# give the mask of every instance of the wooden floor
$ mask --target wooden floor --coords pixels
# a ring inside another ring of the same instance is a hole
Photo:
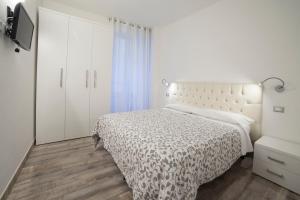
[[[7,200],[92,200],[132,200],[132,195],[131,190],[127,185],[109,153],[102,148],[96,151],[93,146],[91,138],[74,140],[34,147],[11,192]],[[222,176],[211,182],[200,187],[198,191],[197,200],[276,200],[300,200],[299,196],[279,186],[251,173],[252,158],[247,158],[237,162],[231,169]]]

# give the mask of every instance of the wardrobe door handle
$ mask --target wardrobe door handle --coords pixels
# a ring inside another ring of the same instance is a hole
[[[60,88],[64,87],[63,86],[63,68],[60,68]]]
[[[86,70],[86,88],[88,88],[88,84],[89,74],[89,70]]]
[[[94,88],[96,88],[97,84],[97,72],[98,71],[94,70]]]

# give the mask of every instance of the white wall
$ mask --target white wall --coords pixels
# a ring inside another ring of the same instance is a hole
[[[35,39],[33,39],[32,48],[30,52],[22,50],[19,54],[14,52],[16,46],[6,37],[0,32],[0,197],[12,176],[23,158],[25,154],[32,144],[34,140],[34,107],[35,75]],[[31,18],[35,23],[36,19],[36,7],[38,3],[38,0],[28,0],[24,2],[26,8],[30,15]],[[6,11],[6,6],[15,4],[18,0],[0,0],[0,19],[5,21]]]
[[[164,27],[160,27],[154,30],[154,59],[153,63],[154,67],[153,106],[157,107],[163,105],[163,96],[161,79],[165,78],[171,81],[181,80],[196,81],[241,82],[258,82],[272,75],[282,77],[287,83],[287,91],[281,94],[275,93],[271,87],[278,83],[272,81],[267,84],[264,96],[263,121],[263,134],[282,138],[300,143],[300,125],[299,120],[300,106],[299,102],[300,96],[300,0],[222,0],[209,7],[183,19]],[[285,115],[272,112],[272,105],[285,106],[286,110]]]
[[[52,0],[42,0],[42,5],[40,6],[50,9],[55,10],[59,12],[65,13],[71,15],[79,17],[84,18],[95,21],[101,22],[108,23],[108,18],[104,16],[96,14],[79,9],[71,7],[70,7],[66,5],[51,1]]]

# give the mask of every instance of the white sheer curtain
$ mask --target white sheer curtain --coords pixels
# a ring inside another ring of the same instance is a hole
[[[111,112],[124,112],[137,110],[148,109],[150,102],[150,91],[151,69],[150,57],[151,51],[151,31],[149,28],[139,27],[135,25],[127,24],[113,18],[112,22],[114,27],[113,56],[112,85]]]

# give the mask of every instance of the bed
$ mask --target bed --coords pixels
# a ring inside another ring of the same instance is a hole
[[[250,142],[260,137],[261,93],[261,88],[254,84],[228,84],[206,83],[176,82],[172,84],[167,92],[167,106],[161,109],[156,109],[134,112],[109,114],[100,117],[94,130],[94,134],[100,138],[106,150],[111,153],[112,157],[124,176],[129,186],[133,191],[134,200],[178,199],[191,200],[195,199],[198,187],[203,184],[212,180],[225,172],[243,155],[253,150]]]

